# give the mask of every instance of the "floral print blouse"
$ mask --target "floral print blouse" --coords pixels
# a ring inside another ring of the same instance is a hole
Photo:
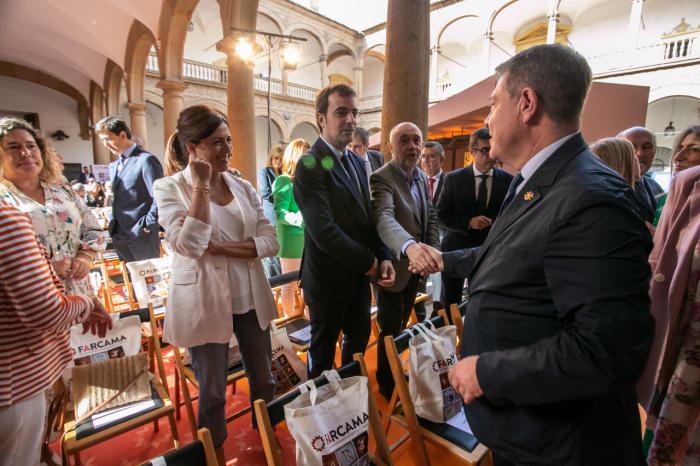
[[[0,180],[0,199],[10,203],[29,215],[38,240],[47,250],[52,261],[72,260],[79,250],[89,250],[95,252],[105,251],[106,242],[104,233],[97,219],[81,199],[66,187],[42,182],[46,204],[41,204],[20,191],[8,180]],[[89,279],[86,277],[80,280],[62,279],[67,295],[94,295],[93,291],[89,284]]]

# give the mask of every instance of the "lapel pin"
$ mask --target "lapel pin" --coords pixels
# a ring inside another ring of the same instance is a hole
[[[526,201],[531,201],[534,197],[534,193],[531,191],[529,191],[524,194],[523,199]]]

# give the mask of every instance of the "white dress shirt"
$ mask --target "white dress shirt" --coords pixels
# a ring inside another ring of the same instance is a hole
[[[486,179],[487,193],[487,197],[486,206],[489,203],[492,189],[493,179],[493,167],[486,172],[482,172],[477,168],[475,164],[472,164],[473,169],[475,177],[475,198],[478,199],[478,194],[480,186],[483,180],[479,176],[483,174],[489,176]]]
[[[430,193],[430,197],[433,201],[433,206],[435,203],[435,193],[438,189],[438,188],[443,171],[441,169],[437,174],[431,177],[429,175],[428,180],[432,179],[434,180],[432,190]],[[430,181],[428,185],[430,188]]]

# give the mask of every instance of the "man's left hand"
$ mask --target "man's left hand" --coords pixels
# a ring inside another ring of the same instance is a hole
[[[448,373],[449,380],[451,384],[460,394],[466,404],[470,403],[484,394],[478,382],[476,371],[476,367],[478,356],[469,356],[459,361]]]
[[[379,272],[377,281],[377,285],[384,288],[388,288],[394,285],[395,277],[395,271],[392,262],[389,260],[383,260],[379,265]]]

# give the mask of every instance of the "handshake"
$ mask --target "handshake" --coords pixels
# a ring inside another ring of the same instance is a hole
[[[436,249],[424,243],[413,243],[407,247],[405,253],[409,260],[409,265],[408,269],[412,273],[424,276],[443,271],[444,267],[442,257],[442,253]]]

